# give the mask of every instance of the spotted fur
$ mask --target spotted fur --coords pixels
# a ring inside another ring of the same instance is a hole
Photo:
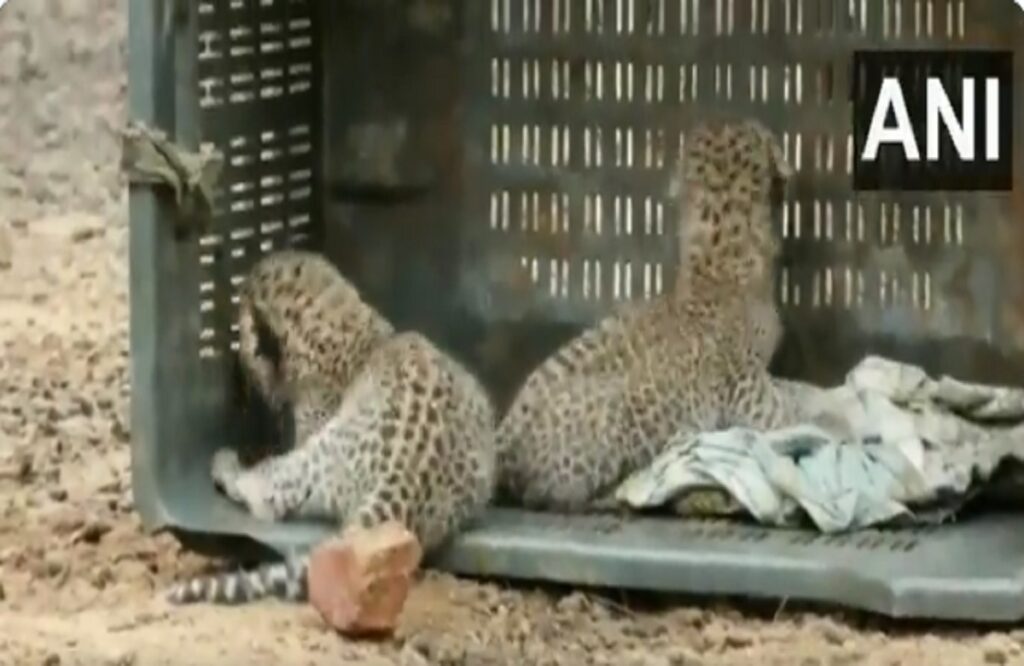
[[[530,507],[575,511],[602,504],[627,475],[649,464],[672,435],[685,429],[703,430],[742,425],[770,427],[791,419],[792,405],[766,371],[782,332],[773,297],[774,265],[780,248],[771,228],[772,186],[792,173],[773,135],[757,121],[705,124],[688,136],[684,156],[674,174],[668,193],[678,201],[680,266],[675,284],[658,298],[621,307],[567,343],[529,375],[500,424],[497,435],[502,496]]]
[[[212,478],[225,494],[260,519],[319,518],[335,521],[340,529],[353,525],[369,527],[394,519],[404,524],[417,536],[425,552],[434,549],[479,512],[492,497],[495,469],[493,438],[495,417],[484,389],[470,373],[416,332],[397,333],[375,309],[362,301],[357,291],[328,261],[312,253],[285,250],[265,258],[252,269],[240,297],[240,361],[250,382],[274,408],[293,410],[296,433],[294,449],[244,468],[234,450],[222,448],[212,459]],[[268,596],[289,600],[306,599],[306,556],[300,555],[250,571],[184,581],[169,592],[171,602],[243,603]]]

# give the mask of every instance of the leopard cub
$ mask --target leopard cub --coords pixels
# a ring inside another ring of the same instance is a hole
[[[396,332],[387,320],[363,300],[352,284],[325,258],[305,251],[287,250],[265,257],[251,271],[240,294],[239,358],[247,380],[273,408],[292,410],[295,426],[295,447],[245,468],[234,450],[222,449],[213,456],[211,473],[216,486],[256,517],[270,521],[303,518],[329,519],[341,529],[351,525],[369,527],[394,519],[404,524],[417,536],[425,552],[435,548],[481,511],[491,498],[495,472],[493,407],[483,388],[469,372],[417,332]],[[172,603],[206,602],[234,604],[269,596],[290,600],[305,600],[308,556],[302,555],[245,572],[202,577],[180,583],[168,593]]]
[[[669,193],[679,205],[678,236],[680,264],[674,285],[656,298],[620,307],[567,343],[530,374],[500,424],[497,437],[500,495],[529,508],[574,511],[607,505],[618,483],[650,463],[673,435],[687,431],[703,431],[733,426],[771,427],[791,420],[794,408],[786,390],[769,375],[768,366],[782,334],[773,296],[775,262],[780,249],[771,227],[772,189],[793,173],[772,133],[757,121],[705,123],[686,137],[685,153],[673,177]]]

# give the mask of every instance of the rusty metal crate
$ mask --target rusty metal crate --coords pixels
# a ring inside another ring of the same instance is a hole
[[[1024,377],[1024,192],[1021,169],[1024,113],[1016,113],[1017,188],[1011,193],[856,193],[851,190],[851,116],[847,92],[854,48],[1003,48],[1017,51],[1016,109],[1024,109],[1024,15],[1011,0],[197,0],[187,3],[134,0],[130,3],[130,92],[132,117],[165,131],[184,147],[213,141],[227,157],[211,228],[182,237],[173,230],[175,212],[157,191],[134,185],[131,192],[133,474],[137,505],[148,527],[171,530],[192,547],[219,550],[256,542],[278,553],[323,535],[323,524],[262,525],[216,495],[207,475],[209,457],[218,446],[261,439],[268,423],[240,412],[234,388],[235,294],[247,268],[264,253],[295,244],[324,251],[397,326],[419,329],[475,369],[503,406],[528,371],[558,344],[619,302],[655,295],[672,280],[676,258],[672,205],[662,197],[664,178],[695,120],[720,109],[759,117],[777,131],[798,174],[787,189],[775,223],[785,248],[778,291],[787,331],[774,368],[780,375],[834,382],[868,350],[973,380],[1021,384]],[[931,531],[863,533],[846,537],[652,518],[620,522],[496,509],[432,560],[435,565],[464,573],[691,592],[818,599],[896,615],[1003,620],[1024,618],[1024,516],[991,512]]]

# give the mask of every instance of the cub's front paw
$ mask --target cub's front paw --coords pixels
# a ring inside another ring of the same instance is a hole
[[[245,506],[251,515],[261,520],[274,521],[283,517],[283,512],[276,501],[271,483],[267,478],[253,471],[243,471],[234,481],[234,499]]]
[[[236,480],[243,471],[237,452],[229,448],[222,448],[214,454],[211,464],[211,476],[216,487],[234,499],[238,499],[235,495],[234,488]]]

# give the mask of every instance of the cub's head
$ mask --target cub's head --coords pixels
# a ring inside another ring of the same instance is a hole
[[[774,133],[759,121],[748,119],[740,121],[714,121],[697,125],[686,139],[684,152],[670,183],[670,196],[677,197],[684,194],[686,189],[693,188],[738,192],[742,185],[748,197],[768,196],[776,182],[789,179],[794,173]]]
[[[685,151],[670,181],[669,194],[676,201],[680,216],[681,253],[685,261],[702,275],[745,283],[765,277],[780,248],[771,226],[772,188],[792,176],[793,171],[774,135],[757,120],[744,120],[737,122],[718,121],[697,126],[686,138]]]
[[[378,335],[388,331],[387,324],[361,300],[357,291],[328,260],[314,253],[296,250],[283,250],[261,259],[251,270],[239,295],[239,358],[246,377],[273,407],[279,407],[292,399],[296,386],[312,381],[344,382]]]

